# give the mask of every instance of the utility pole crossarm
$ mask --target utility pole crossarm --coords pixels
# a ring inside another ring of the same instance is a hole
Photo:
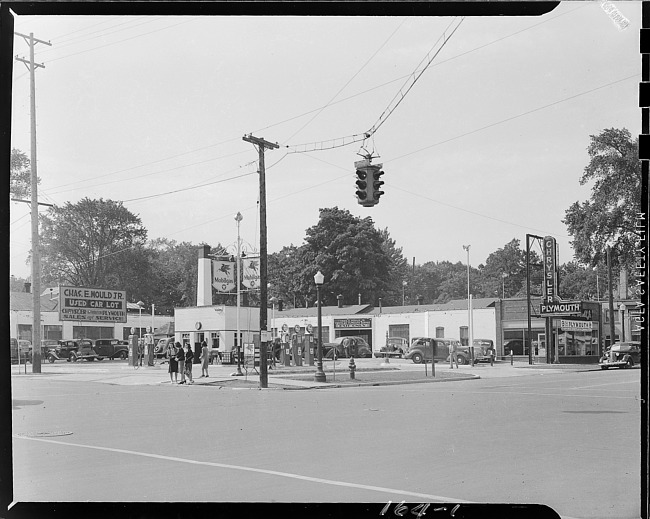
[[[280,147],[277,143],[272,143],[267,141],[262,138],[258,138],[248,134],[243,137],[244,141],[269,149],[275,149]]]
[[[15,35],[23,37],[27,43],[33,42],[37,43],[41,43],[50,46],[52,45],[51,42],[42,40],[35,38],[34,38],[32,34],[28,35],[27,35],[13,31]]]
[[[15,59],[22,62],[27,66],[28,70],[31,70],[31,65],[32,65],[31,61],[17,56],[16,55]],[[33,63],[34,68],[45,68],[45,64]]]

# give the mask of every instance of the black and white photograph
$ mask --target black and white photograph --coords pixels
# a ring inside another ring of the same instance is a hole
[[[292,506],[286,515],[396,517],[560,517],[566,519],[647,519],[647,408],[646,253],[648,164],[640,159],[641,110],[643,2],[370,3],[278,3],[176,2],[3,3],[0,8],[2,50],[3,164],[10,169],[5,228],[9,289],[8,348],[2,363],[7,422],[1,517],[53,517],[79,512],[91,517],[173,517],[258,516]]]

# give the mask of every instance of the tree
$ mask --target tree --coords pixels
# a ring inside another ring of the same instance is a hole
[[[74,204],[69,203],[61,207],[53,207],[40,216],[41,228],[41,256],[44,283],[70,284],[75,286],[96,287],[125,290],[132,294],[136,292],[132,284],[136,280],[147,280],[147,272],[141,272],[139,268],[145,268],[148,263],[145,258],[139,257],[144,253],[147,231],[142,225],[140,218],[129,211],[119,202],[101,199],[95,200],[85,198]]]
[[[31,194],[31,174],[30,159],[24,153],[14,147],[11,151],[10,166],[10,196],[14,198],[21,199],[28,198]],[[37,182],[40,183],[40,178]]]
[[[384,241],[379,231],[375,228],[371,218],[367,217],[362,219],[355,217],[347,210],[335,208],[320,209],[320,218],[318,224],[307,229],[304,257],[307,268],[302,271],[303,286],[309,287],[310,301],[314,301],[315,291],[313,276],[319,269],[325,276],[326,282],[321,294],[328,304],[333,304],[340,293],[345,304],[356,303],[360,293],[362,302],[377,305],[379,297],[386,293],[388,288],[390,259],[384,249]]]
[[[593,266],[605,260],[606,248],[609,244],[613,249],[612,262],[624,265],[631,270],[635,261],[635,246],[638,239],[634,232],[635,218],[641,210],[641,166],[638,156],[638,139],[632,139],[628,130],[611,128],[602,131],[598,136],[590,135],[591,142],[587,149],[590,159],[580,179],[581,186],[593,181],[590,199],[581,203],[577,201],[566,210],[564,221],[573,240],[574,256],[580,263]]]
[[[513,239],[503,247],[490,254],[486,260],[485,265],[479,265],[481,292],[487,296],[494,297],[504,297],[525,296],[526,292],[526,250],[521,250],[519,239]],[[531,262],[539,262],[539,256],[532,251],[531,256]]]
[[[606,272],[604,267],[597,273],[605,278],[600,280],[604,282],[603,286],[597,286],[597,274],[594,270],[590,268],[586,268],[576,262],[570,262],[560,266],[560,280],[559,293],[563,299],[574,300],[597,300],[597,287],[602,295],[606,287]]]
[[[385,291],[382,296],[382,304],[389,305],[398,305],[402,304],[402,299],[403,281],[407,279],[408,273],[408,264],[402,253],[402,248],[397,246],[396,242],[391,238],[387,228],[379,232],[382,240],[382,248],[384,253],[388,259],[388,271],[387,286]]]

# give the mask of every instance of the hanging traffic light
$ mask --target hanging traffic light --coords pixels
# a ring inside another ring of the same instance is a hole
[[[379,178],[385,173],[381,169],[383,164],[380,164],[372,166],[372,192],[371,197],[374,204],[379,203],[379,197],[385,193],[381,190],[381,186],[385,183]]]
[[[357,168],[356,173],[358,178],[356,182],[357,189],[356,193],[357,199],[359,204],[366,206],[368,205],[369,199],[368,185],[367,181],[368,173],[366,169]],[[373,205],[372,203],[369,205]]]

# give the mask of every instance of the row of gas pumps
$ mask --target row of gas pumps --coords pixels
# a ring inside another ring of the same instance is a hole
[[[154,366],[154,336],[151,332],[144,334],[144,343],[141,349],[139,345],[139,336],[134,334],[129,335],[128,343],[128,365],[135,367],[142,366],[145,360],[148,366]]]
[[[317,355],[317,343],[313,334],[306,334],[302,335],[294,334],[290,336],[286,333],[282,335],[280,345],[280,365],[288,367],[292,366],[301,366],[306,365],[313,366]]]

